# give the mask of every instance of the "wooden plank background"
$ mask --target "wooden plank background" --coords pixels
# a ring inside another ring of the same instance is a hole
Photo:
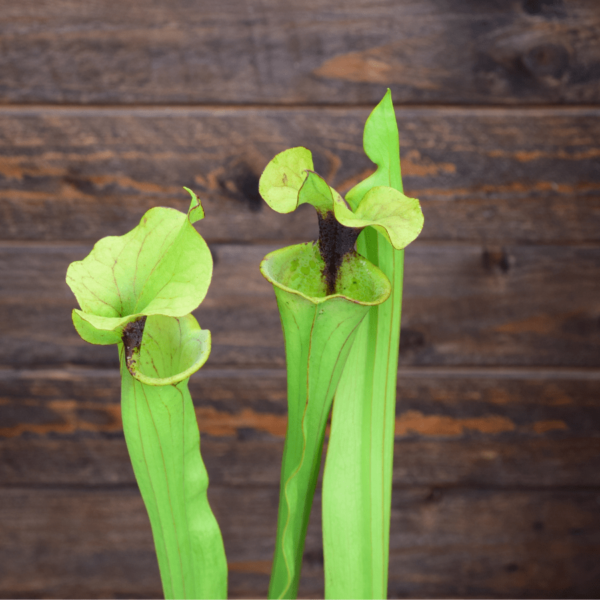
[[[595,0],[399,0],[284,3],[273,0],[158,0],[152,1],[0,0],[0,598],[160,597],[161,591],[148,520],[138,493],[122,435],[116,350],[81,342],[69,318],[75,301],[64,281],[67,264],[85,257],[100,236],[125,234],[151,206],[186,207],[185,184],[202,196],[208,218],[198,225],[215,258],[214,282],[196,317],[213,335],[213,355],[191,382],[211,484],[210,499],[223,531],[229,563],[231,597],[266,597],[274,538],[280,462],[286,423],[285,363],[281,330],[272,291],[257,271],[259,262],[272,249],[316,237],[316,219],[308,206],[290,215],[274,214],[257,195],[258,176],[273,154],[297,144],[313,149],[317,170],[342,193],[373,170],[361,147],[363,121],[389,86],[397,108],[405,192],[421,200],[426,222],[422,237],[408,249],[400,352],[390,564],[389,597],[590,598],[600,595],[600,34],[600,4]],[[318,497],[307,540],[301,596],[323,597],[323,565]]]

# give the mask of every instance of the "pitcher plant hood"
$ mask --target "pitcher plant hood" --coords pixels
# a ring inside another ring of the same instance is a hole
[[[190,312],[199,306],[206,295],[212,274],[213,265],[211,253],[206,243],[192,225],[205,216],[200,202],[192,191],[185,188],[192,196],[188,214],[169,208],[152,208],[142,218],[138,226],[125,235],[106,237],[98,241],[87,258],[69,265],[66,279],[81,308],[73,310],[73,322],[82,339],[94,344],[123,344],[128,371],[137,379],[151,385],[169,385],[187,378],[204,364],[210,352],[210,332],[201,329]],[[170,356],[168,366],[164,360],[156,361],[162,354]]]

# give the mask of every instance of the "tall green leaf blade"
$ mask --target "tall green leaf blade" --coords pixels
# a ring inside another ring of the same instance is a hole
[[[321,461],[323,441],[332,399],[355,334],[371,305],[384,301],[389,295],[389,283],[377,268],[357,256],[345,262],[341,270],[338,295],[327,296],[322,275],[322,259],[315,244],[302,244],[270,253],[261,266],[261,271],[274,286],[284,332],[288,373],[288,425],[283,458],[276,544],[269,594],[269,598],[295,598],[298,590],[305,536]],[[353,296],[343,296],[350,290]]]
[[[220,531],[207,499],[208,476],[200,454],[200,437],[193,404],[188,389],[189,376],[175,384],[166,386],[148,385],[135,379],[127,368],[124,345],[120,344],[123,426],[128,449],[138,484],[150,518],[165,598],[227,598],[227,565]],[[157,380],[172,377],[198,363],[198,356],[206,360],[210,347],[210,338],[203,333],[192,315],[180,318],[149,317],[145,326],[138,366],[145,376]]]
[[[369,227],[359,236],[357,250],[386,274],[392,285],[392,295],[388,301],[371,309],[358,334],[336,392],[323,486],[323,532],[327,598],[387,598],[389,550],[389,534],[396,386],[401,308],[404,251],[394,249],[380,233]],[[389,91],[371,114],[365,126],[364,141],[365,152],[377,165],[377,171],[349,192],[345,200],[355,211],[367,193],[376,186],[388,186],[402,192],[397,124]]]
[[[345,198],[354,210],[368,191],[377,186],[387,186],[403,192],[400,168],[399,143],[399,137],[396,119],[390,91],[389,88],[384,97],[371,113],[366,121],[363,136],[363,144],[366,155],[377,165],[376,171],[349,191]]]

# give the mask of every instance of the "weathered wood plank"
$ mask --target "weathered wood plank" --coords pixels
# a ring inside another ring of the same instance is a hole
[[[395,447],[393,488],[398,489],[411,485],[426,486],[468,486],[493,488],[516,487],[520,489],[537,488],[579,488],[600,487],[600,442],[597,436],[559,432],[549,434],[500,436],[496,434],[472,436],[480,439],[450,439],[446,436],[423,435],[415,439],[398,437]],[[0,482],[3,487],[29,486],[35,489],[57,486],[75,486],[79,488],[118,485],[136,485],[123,438],[115,434],[109,438],[84,432],[57,439],[49,435],[37,439],[27,435],[16,438],[0,438]],[[211,485],[227,486],[240,490],[257,485],[279,485],[283,440],[260,440],[260,432],[246,426],[239,438],[215,439],[207,435],[202,439],[202,454],[209,473]]]
[[[455,374],[450,370],[402,369],[399,376],[394,476],[394,485],[458,485],[539,487],[600,486],[600,409],[596,400],[600,373],[562,372],[497,373],[480,369]],[[80,486],[135,485],[122,433],[119,402],[119,373],[95,371],[0,372],[0,485],[76,485]],[[190,380],[202,437],[202,452],[213,484],[223,486],[278,485],[286,417],[285,371],[202,370]]]
[[[418,241],[406,252],[406,272],[400,361],[403,366],[484,365],[597,367],[600,353],[600,279],[598,275],[600,248],[596,246],[490,246],[423,243]],[[0,363],[14,366],[71,364],[116,367],[117,355],[114,347],[89,345],[81,340],[71,324],[71,309],[77,305],[63,279],[69,262],[85,257],[90,247],[32,245],[5,245],[0,248]],[[281,329],[273,291],[257,269],[261,260],[275,245],[213,245],[216,266],[209,294],[196,314],[202,327],[212,330],[213,348],[208,366],[281,367],[285,364]]]
[[[600,522],[597,491],[513,491],[411,488],[397,491],[393,495],[390,564],[390,597],[595,597],[600,576]],[[0,541],[1,597],[107,597],[160,597],[160,586],[149,527],[142,503],[135,489],[95,490],[1,490],[0,494],[0,520],[3,532]],[[213,486],[210,492],[211,502],[222,529],[230,566],[230,597],[265,597],[276,523],[277,488],[255,488],[237,492]],[[322,554],[320,544],[320,504],[317,497],[308,536],[300,597],[322,597]]]
[[[151,9],[141,0],[81,3],[76,0],[28,1],[2,5],[0,68],[3,73],[0,95],[1,102],[110,103],[269,103],[374,103],[390,85],[400,103],[591,103],[600,100],[599,75],[600,47],[596,33],[600,23],[600,11],[595,0],[494,2],[416,0],[371,2],[352,0],[330,6],[314,0],[291,6],[272,0],[249,4],[240,0],[215,3],[185,0],[153,2]]]
[[[372,165],[362,150],[362,129],[368,109],[70,109],[4,108],[0,110],[0,240],[77,240],[94,242],[102,236],[122,234],[136,225],[146,209],[158,205],[188,208],[183,184],[197,191],[205,203],[207,220],[198,226],[209,242],[244,242],[262,240],[307,240],[316,238],[316,218],[310,206],[290,215],[278,215],[265,206],[258,193],[258,178],[267,162],[285,148],[302,145],[314,151],[316,169],[343,193],[372,170]],[[421,200],[427,223],[420,239],[476,241],[480,243],[541,242],[600,242],[600,109],[410,109],[398,110],[406,193]]]

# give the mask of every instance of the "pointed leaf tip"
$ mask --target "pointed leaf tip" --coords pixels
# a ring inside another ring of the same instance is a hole
[[[377,166],[377,171],[358,184],[347,193],[346,200],[353,210],[357,208],[364,195],[374,186],[389,186],[401,192],[403,191],[400,169],[400,157],[398,128],[390,89],[369,115],[365,124],[363,138],[363,146],[366,154]]]
[[[190,206],[187,213],[191,223],[194,223],[204,218],[205,214],[201,203],[196,194],[190,189],[184,186],[182,187],[189,193],[191,197],[191,201]]]

